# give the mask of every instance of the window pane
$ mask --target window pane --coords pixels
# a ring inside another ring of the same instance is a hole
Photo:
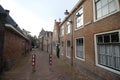
[[[82,27],[83,23],[83,8],[81,8],[76,14],[76,28]],[[79,14],[79,15],[78,16],[78,14]]]
[[[108,2],[111,2],[115,0],[113,0],[108,0]]]
[[[104,6],[102,10],[103,16],[108,14],[108,5]]]
[[[98,36],[97,39],[98,43],[103,43],[103,36]]]
[[[115,4],[115,0],[109,3],[109,13],[110,13],[116,10],[117,9],[116,5],[118,4]]]
[[[102,6],[108,5],[108,0],[101,0],[102,2]]]
[[[70,33],[70,22],[67,22],[66,31],[68,33]]]
[[[97,12],[97,19],[101,17],[102,17],[102,10],[100,8]]]
[[[78,38],[80,39],[76,39],[76,56],[83,59],[83,38]]]
[[[101,8],[101,1],[100,1],[96,3],[97,10]]]
[[[116,33],[112,33],[111,36],[111,42],[119,42],[119,36],[118,32]]]
[[[110,36],[108,35],[104,35],[104,43],[106,43],[110,42]]]
[[[70,41],[67,41],[67,56],[69,56],[70,58],[71,54],[71,50],[70,45]]]

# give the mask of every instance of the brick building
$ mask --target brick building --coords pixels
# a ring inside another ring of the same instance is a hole
[[[46,31],[43,29],[42,29],[38,37],[39,41],[39,44],[40,50],[45,51],[51,53],[52,51],[52,32],[50,31]]]
[[[28,37],[24,35],[22,31],[16,23],[11,17],[9,14],[9,11],[8,10],[4,10],[1,5],[0,8],[0,48],[1,46],[0,51],[0,67],[2,72],[3,68],[8,69],[10,69],[16,62],[17,61],[28,53],[29,53],[29,46],[30,46]]]
[[[43,50],[43,42],[45,35],[45,30],[43,28],[39,34],[38,38],[39,42],[39,46],[40,50],[44,51]]]
[[[120,18],[120,0],[79,0],[78,2],[70,12],[65,12],[68,13],[69,13],[62,22],[58,25],[56,26],[59,28],[60,32],[59,36],[58,41],[60,40],[60,51],[61,57],[63,57],[68,63],[72,65],[78,70],[82,71],[93,79],[96,80],[119,80],[120,78],[120,22],[119,24]],[[53,37],[54,39],[54,34],[56,33],[53,33]]]
[[[47,46],[48,44],[48,53],[52,53],[52,42],[53,32],[49,31],[46,33],[48,34],[47,38],[48,42]]]
[[[56,48],[57,46],[60,42],[59,38],[61,37],[59,37],[60,31],[59,24],[62,22],[59,21],[58,23],[55,19],[54,25],[53,32],[52,45],[52,53],[55,54],[56,54]]]

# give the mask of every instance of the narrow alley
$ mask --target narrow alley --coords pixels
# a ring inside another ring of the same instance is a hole
[[[8,71],[3,74],[3,79],[1,80],[89,80],[91,79],[86,76],[80,73],[79,73],[73,69],[73,68],[69,66],[60,59],[59,59],[54,55],[52,59],[53,61],[52,60],[52,65],[49,65],[49,54],[45,52],[41,52],[37,49],[35,49],[31,52],[32,53],[19,62],[20,63],[14,66],[16,67],[14,67],[9,71]],[[31,56],[32,54],[36,54],[36,63],[35,72],[32,71],[32,56]]]

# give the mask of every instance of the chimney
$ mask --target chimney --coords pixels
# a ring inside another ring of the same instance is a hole
[[[61,22],[61,18],[59,18],[59,22]]]
[[[5,11],[8,15],[10,11],[9,10],[5,10]]]

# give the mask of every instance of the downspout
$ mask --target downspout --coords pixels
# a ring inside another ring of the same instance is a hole
[[[71,23],[70,22],[71,26],[71,66],[73,66],[73,40],[74,42],[73,38],[74,40],[73,33],[74,30],[73,25],[73,19]]]
[[[0,25],[0,73],[4,72],[3,71],[4,65],[3,53],[4,55],[4,37],[5,33],[4,24],[3,20],[1,20]]]

